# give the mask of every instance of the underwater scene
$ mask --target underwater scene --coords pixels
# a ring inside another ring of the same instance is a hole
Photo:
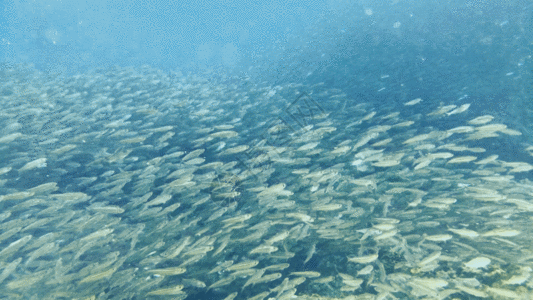
[[[149,56],[130,44],[114,50],[137,52],[120,60],[96,51],[82,61],[75,58],[81,46],[68,37],[68,29],[51,33],[48,25],[15,31],[29,36],[17,45],[4,42],[0,81],[0,299],[276,299],[533,299],[533,159],[531,51],[533,47],[532,5],[522,0],[491,8],[516,18],[498,16],[489,35],[472,26],[460,38],[450,31],[444,41],[450,48],[411,36],[402,20],[385,25],[374,19],[351,38],[330,34],[334,26],[340,35],[356,28],[355,21],[412,7],[414,2],[366,1],[330,1],[310,19],[289,19],[303,24],[274,50],[250,42],[228,57],[229,48],[190,43],[203,57],[194,64],[169,63],[163,54],[151,64]],[[451,2],[447,3],[477,16],[474,24],[491,18],[487,8]],[[464,57],[455,52],[461,43],[475,49]],[[20,13],[33,4],[14,1],[11,7]],[[62,58],[43,62],[43,56]],[[525,11],[520,22],[515,11]]]

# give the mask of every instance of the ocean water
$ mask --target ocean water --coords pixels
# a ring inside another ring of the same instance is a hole
[[[3,4],[2,63],[0,75],[0,299],[530,299],[532,286],[531,226],[533,207],[531,119],[531,6],[527,1],[418,3],[407,1],[355,2],[333,1],[253,4],[248,2],[153,4],[115,2],[75,3],[10,1]]]

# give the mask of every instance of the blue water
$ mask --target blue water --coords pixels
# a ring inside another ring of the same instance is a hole
[[[353,98],[377,101],[398,102],[424,95],[438,95],[437,101],[457,103],[467,95],[493,114],[500,114],[511,119],[529,117],[518,110],[516,105],[526,105],[531,81],[532,22],[533,6],[529,1],[339,1],[270,1],[264,2],[242,1],[188,1],[175,3],[152,1],[8,1],[1,2],[3,15],[0,19],[0,60],[5,64],[30,63],[40,70],[56,74],[75,74],[96,67],[149,65],[164,70],[218,77],[231,76],[250,77],[256,82],[266,82],[274,85],[288,82],[311,83],[323,82],[329,87],[340,88]],[[525,130],[530,130],[516,121]]]

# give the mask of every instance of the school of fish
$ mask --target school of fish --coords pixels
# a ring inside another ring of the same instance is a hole
[[[491,115],[473,115],[470,110],[479,104],[435,105],[438,101],[418,98],[399,104],[373,103],[363,99],[350,99],[343,91],[326,88],[324,84],[266,86],[247,81],[224,83],[195,76],[173,76],[150,67],[108,69],[94,70],[74,76],[49,76],[27,67],[0,70],[0,126],[0,298],[5,299],[478,299],[533,299],[533,185],[530,179],[532,146],[520,144],[515,160],[505,159],[498,145],[513,143],[522,135]]]

